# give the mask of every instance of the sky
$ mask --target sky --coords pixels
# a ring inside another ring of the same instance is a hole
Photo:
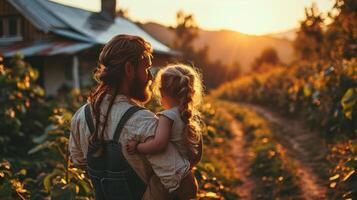
[[[219,30],[223,29],[236,31],[248,34],[261,35],[280,32],[299,27],[299,21],[304,18],[304,7],[311,6],[314,1],[321,12],[328,12],[334,4],[334,0],[117,0],[117,8],[127,9],[129,18],[135,21],[146,22],[155,22],[170,26],[175,26],[176,22],[176,15],[177,11],[182,10],[186,13],[193,14],[199,27],[208,30]],[[61,3],[94,11],[100,11],[101,0],[52,0]]]

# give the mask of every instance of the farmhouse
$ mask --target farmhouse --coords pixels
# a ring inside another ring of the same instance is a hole
[[[128,34],[141,36],[152,44],[154,51],[153,65],[158,67],[165,64],[175,57],[177,53],[151,36],[137,25],[128,19],[116,15],[116,0],[102,0],[101,12],[93,12],[78,8],[68,6],[47,0],[0,0],[0,56],[8,60],[18,52],[25,56],[26,59],[33,67],[38,69],[40,73],[39,84],[44,87],[47,96],[56,95],[61,87],[80,88],[85,87],[91,84],[91,76],[97,60],[100,49],[109,39],[118,34]]]

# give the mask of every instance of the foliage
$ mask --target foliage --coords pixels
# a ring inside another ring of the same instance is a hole
[[[229,126],[219,115],[216,110],[216,107],[212,101],[203,105],[203,111],[204,121],[206,124],[206,129],[203,136],[204,140],[204,146],[203,159],[194,170],[194,172],[199,183],[199,197],[205,199],[237,199],[238,197],[234,190],[239,181],[239,177],[235,174],[233,169],[236,163],[228,159],[229,155],[230,146],[228,145],[229,141],[233,136],[227,127]]]
[[[228,102],[220,102],[220,104],[230,111],[237,119],[241,121],[247,142],[248,154],[251,155],[251,164],[252,174],[255,178],[255,184],[257,187],[256,191],[254,192],[257,199],[282,199],[291,198],[293,199],[299,197],[301,191],[298,185],[299,178],[293,165],[289,159],[285,155],[285,153],[281,146],[274,141],[273,135],[273,131],[265,120],[256,113],[246,107],[241,106],[237,104],[232,104]]]
[[[356,58],[357,52],[357,43],[356,45],[357,37],[357,11],[357,1],[353,0],[336,0],[333,9],[329,14],[332,23],[328,25],[328,28],[325,34],[326,40],[326,45],[324,48],[328,50],[328,57],[332,61],[336,59],[340,60],[343,59],[349,59]]]
[[[324,19],[323,15],[319,11],[314,3],[311,8],[305,8],[305,19],[300,22],[300,28],[298,32],[297,31],[297,36],[294,42],[295,53],[297,58],[302,60],[311,61],[315,60],[322,56],[324,49],[323,50],[324,34],[323,30],[324,24]]]
[[[24,183],[32,181],[31,179],[27,178],[26,179],[27,172],[25,169],[21,169],[21,170],[15,173],[11,167],[10,163],[6,160],[2,160],[0,164],[0,198],[5,200],[16,199],[28,199],[29,195],[29,191],[24,187]]]
[[[305,8],[305,19],[300,24],[300,28],[297,33],[297,37],[294,42],[294,46],[297,60],[313,61],[320,60],[326,60],[333,62],[336,60],[348,59],[356,58],[357,52],[357,28],[357,2],[354,0],[336,0],[333,8],[326,16],[318,10],[314,3],[311,8]],[[328,21],[332,21],[327,25],[324,24]]]
[[[271,66],[275,66],[280,64],[281,62],[278,55],[276,50],[274,48],[270,47],[267,47],[269,48],[264,49],[260,56],[256,58],[252,66],[252,70],[256,72],[260,72],[267,71]]]
[[[331,145],[331,152],[328,158],[332,163],[336,163],[335,167],[331,171],[331,175],[329,179],[329,187],[330,185],[329,195],[334,199],[356,199],[357,197],[357,153],[357,140],[346,140],[348,141],[343,141],[336,143],[338,144]]]
[[[70,122],[72,114],[66,110],[61,108],[56,108],[54,111],[54,115],[50,117],[51,123],[45,130],[44,134],[36,138],[35,139],[37,145],[30,150],[28,154],[35,154],[39,156],[45,156],[49,158],[46,161],[49,165],[50,170],[43,175],[43,186],[45,191],[54,199],[83,199],[93,197],[93,189],[90,181],[86,175],[84,170],[79,168],[74,167],[69,158],[68,145],[68,141],[70,129]]]
[[[311,127],[322,128],[326,132],[325,136],[329,139],[336,137],[355,137],[356,123],[354,123],[356,119],[356,81],[357,65],[356,61],[345,61],[332,66],[323,66],[319,63],[311,64],[306,63],[293,66],[289,68],[278,67],[263,74],[249,75],[230,83],[225,84],[218,90],[214,94],[231,100],[248,101],[274,107],[286,113],[303,116]]]
[[[0,157],[19,155],[23,155],[26,154],[25,148],[29,148],[32,144],[31,139],[33,136],[38,135],[45,126],[48,120],[47,120],[50,110],[44,100],[44,90],[35,83],[39,73],[22,60],[23,58],[19,55],[17,55],[9,61],[8,67],[6,67],[0,63],[0,122],[1,120],[0,127]],[[20,151],[16,148],[19,146],[25,147]]]
[[[2,115],[0,126],[0,130],[7,130],[0,135],[2,158],[8,158],[1,163],[1,180],[0,184],[1,198],[8,199],[18,198],[23,199],[42,199],[49,196],[55,199],[70,199],[70,197],[90,196],[92,192],[89,180],[84,175],[84,171],[70,166],[67,149],[69,128],[68,123],[71,117],[70,113],[64,109],[57,108],[56,103],[45,101],[44,96],[44,90],[35,83],[39,73],[26,63],[21,55],[17,55],[8,62],[9,67],[1,65],[0,69],[1,99],[2,106],[0,111]],[[73,109],[78,106],[83,98],[79,97],[78,93],[75,92],[63,102]]]

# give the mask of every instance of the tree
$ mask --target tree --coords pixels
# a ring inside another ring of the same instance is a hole
[[[309,61],[313,61],[318,59],[322,57],[323,51],[322,44],[324,40],[324,32],[323,34],[324,19],[322,15],[314,3],[310,8],[305,8],[305,19],[300,22],[300,28],[298,32],[297,31],[297,36],[294,42],[294,47],[297,59]]]
[[[259,57],[255,59],[255,60],[252,66],[252,70],[255,71],[266,71],[266,66],[272,66],[280,64],[281,62],[278,55],[276,50],[274,48],[270,47],[269,47],[265,49],[264,49]]]
[[[115,15],[121,17],[126,18],[130,18],[128,17],[129,13],[128,9],[124,9],[120,8],[118,11],[117,9]]]
[[[357,56],[357,0],[336,0],[334,6],[333,11],[329,13],[329,17],[332,19],[332,23],[328,27],[326,35],[328,41],[325,49],[328,49],[328,56],[331,60],[336,59],[350,59]]]
[[[176,38],[174,42],[173,47],[178,50],[180,50],[183,55],[184,58],[188,60],[193,60],[193,55],[195,54],[193,45],[193,41],[198,37],[198,27],[192,14],[186,14],[181,10],[177,12],[176,17],[177,25],[175,29]]]
[[[305,19],[300,24],[300,29],[294,42],[295,51],[298,59],[310,61],[322,60],[329,61],[334,61],[342,59],[349,59],[356,58],[357,52],[357,0],[336,0],[332,11],[328,13],[328,16],[332,22],[328,26],[323,25],[325,20],[322,14],[318,10],[314,3],[311,8],[305,8]]]

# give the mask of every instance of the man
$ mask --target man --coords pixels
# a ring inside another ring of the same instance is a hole
[[[75,165],[86,166],[93,183],[97,199],[170,199],[169,194],[152,170],[151,165],[160,165],[160,160],[173,156],[180,156],[171,143],[162,155],[153,159],[140,154],[129,155],[126,150],[125,145],[127,141],[134,138],[142,142],[149,137],[154,136],[158,121],[154,113],[137,106],[151,99],[147,89],[151,78],[150,72],[152,52],[151,45],[140,37],[127,35],[117,35],[108,42],[101,51],[94,75],[97,85],[92,91],[87,104],[81,107],[75,114],[72,119],[69,143],[70,156]],[[124,123],[117,124],[125,118]]]

